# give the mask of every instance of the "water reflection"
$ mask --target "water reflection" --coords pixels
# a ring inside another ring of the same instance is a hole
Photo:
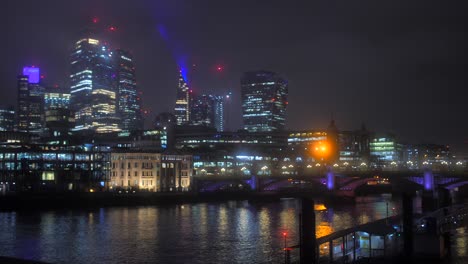
[[[206,203],[178,205],[161,207],[107,208],[88,211],[74,211],[68,210],[47,212],[23,213],[0,213],[0,222],[2,229],[0,236],[0,255],[21,257],[55,263],[94,263],[98,262],[127,263],[281,263],[283,259],[283,231],[287,232],[287,246],[298,245],[298,217],[300,205],[298,201],[290,199],[274,203],[250,203],[246,201],[233,201],[222,203]],[[384,217],[386,213],[386,201],[391,208],[399,205],[384,197],[373,199],[362,199],[355,205],[329,207],[316,213],[317,236],[323,236],[354,225]],[[292,261],[298,260],[298,250],[293,250]]]
[[[458,228],[452,238],[454,239],[453,244],[452,242],[453,248],[453,255],[461,257],[464,257],[467,261],[468,259],[468,228],[464,227],[462,228]]]

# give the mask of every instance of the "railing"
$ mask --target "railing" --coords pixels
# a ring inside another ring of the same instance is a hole
[[[447,207],[441,208],[435,211],[425,215],[415,221],[416,232],[423,233],[427,232],[432,228],[440,234],[442,234],[460,226],[468,224],[468,203],[464,204],[459,204]]]

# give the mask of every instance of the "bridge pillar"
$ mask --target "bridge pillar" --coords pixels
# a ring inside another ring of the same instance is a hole
[[[331,167],[328,167],[327,170],[326,177],[326,181],[327,189],[330,190],[334,190],[335,188],[335,176],[333,172]]]
[[[257,176],[256,175],[252,175],[250,179],[249,184],[252,190],[254,191],[258,191],[258,181],[259,181]]]
[[[316,263],[317,256],[316,251],[317,246],[316,243],[316,236],[314,204],[313,200],[306,198],[301,198],[301,208],[300,225],[300,263],[303,264]]]
[[[424,171],[424,181],[423,179],[424,185],[424,189],[427,191],[433,191],[434,189],[434,178],[433,174],[431,170],[426,168]]]

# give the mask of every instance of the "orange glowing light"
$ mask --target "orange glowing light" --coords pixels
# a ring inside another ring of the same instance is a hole
[[[330,148],[330,144],[326,141],[318,141],[316,142],[315,142],[313,147],[313,151],[312,155],[316,158],[321,159],[328,158],[328,157],[331,153]]]
[[[323,211],[327,210],[326,206],[323,204],[314,204],[314,210],[317,211]]]

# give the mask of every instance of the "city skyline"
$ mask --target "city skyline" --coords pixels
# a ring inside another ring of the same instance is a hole
[[[133,50],[140,88],[143,92],[144,105],[151,107],[150,121],[158,113],[172,110],[177,82],[177,68],[183,60],[187,65],[198,64],[192,76],[194,88],[206,93],[222,93],[233,90],[233,109],[228,126],[231,130],[241,127],[240,94],[240,77],[242,72],[253,70],[271,70],[285,75],[290,82],[287,128],[300,129],[325,127],[333,113],[339,129],[355,129],[363,122],[373,131],[394,132],[406,142],[433,142],[450,144],[457,149],[466,149],[467,124],[458,117],[466,112],[463,69],[453,57],[463,59],[464,54],[457,53],[457,47],[464,47],[459,28],[463,23],[463,8],[425,3],[423,12],[419,12],[416,4],[405,9],[397,2],[384,7],[368,5],[362,10],[347,6],[356,13],[352,15],[331,4],[300,4],[294,7],[273,1],[271,7],[253,3],[251,13],[263,8],[280,18],[291,18],[289,29],[269,16],[262,23],[262,16],[249,16],[243,21],[234,20],[234,13],[242,8],[209,1],[211,8],[204,12],[182,1],[152,3],[143,1],[130,6],[126,1],[92,4],[85,2],[74,7],[91,6],[93,11],[84,10],[69,17],[64,4],[58,2],[48,11],[38,2],[23,6],[9,2],[4,10],[10,10],[3,17],[7,25],[7,38],[13,41],[1,43],[3,50],[9,50],[7,57],[8,64],[2,65],[1,76],[2,93],[6,94],[0,101],[2,106],[15,101],[16,76],[24,65],[38,65],[45,74],[45,81],[67,86],[68,66],[68,55],[76,37],[75,33],[94,17],[98,17],[101,23],[114,26],[117,30],[114,35],[116,46]],[[54,12],[53,16],[41,16],[40,26],[32,29],[17,27],[15,21],[26,19],[22,25],[33,18],[30,13],[37,9],[42,13]],[[278,31],[285,32],[287,39],[273,43],[273,30],[256,31],[267,25],[275,25]],[[130,20],[136,13],[141,14],[137,22]],[[217,22],[225,26],[222,30],[216,26]],[[123,13],[124,7],[128,8],[128,15]],[[312,22],[323,25],[323,29],[316,26]],[[210,14],[209,18],[202,18],[203,14]],[[362,32],[355,32],[357,24]],[[310,36],[302,33],[310,29]],[[249,42],[247,36],[254,36]],[[216,70],[220,64],[223,70]],[[57,9],[65,12],[57,14]],[[25,40],[35,40],[31,44]],[[355,21],[348,25],[346,21]],[[139,30],[134,29],[143,24]]]

